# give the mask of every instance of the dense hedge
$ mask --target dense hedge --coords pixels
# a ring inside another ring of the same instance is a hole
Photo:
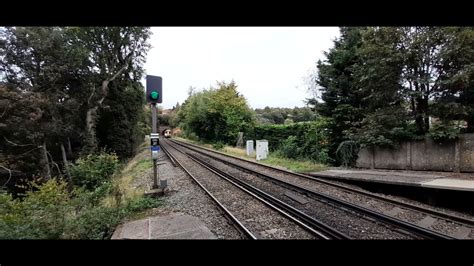
[[[283,125],[259,125],[254,128],[253,132],[249,133],[247,139],[261,140],[264,139],[268,141],[270,151],[276,151],[286,157],[296,159],[309,159],[317,162],[326,163],[329,161],[327,153],[329,143],[327,135],[326,123],[325,119],[312,122],[305,122]]]

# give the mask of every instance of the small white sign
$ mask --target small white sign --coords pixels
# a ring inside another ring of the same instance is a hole
[[[262,160],[267,158],[268,152],[268,141],[266,140],[257,140],[256,143],[256,160]]]
[[[249,156],[253,155],[254,151],[254,142],[253,140],[249,140],[247,141],[246,142],[246,152],[247,156]]]

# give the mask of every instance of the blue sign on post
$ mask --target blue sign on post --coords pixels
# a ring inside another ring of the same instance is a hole
[[[159,151],[159,146],[151,146],[151,150],[154,151]]]

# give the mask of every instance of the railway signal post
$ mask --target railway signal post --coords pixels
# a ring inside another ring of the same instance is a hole
[[[159,134],[157,128],[157,116],[156,103],[162,103],[162,78],[158,76],[146,75],[146,98],[147,102],[151,104],[152,114],[152,133],[150,134],[151,146],[151,152],[153,163],[153,185],[152,189],[159,189],[158,183],[160,183],[160,188],[164,190],[166,186],[166,180],[159,180],[157,165],[158,153],[160,149],[159,142]]]

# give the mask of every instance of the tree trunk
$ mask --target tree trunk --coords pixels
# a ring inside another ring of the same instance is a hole
[[[96,149],[95,132],[96,112],[97,108],[98,109],[97,105],[96,107],[89,108],[86,114],[87,137],[86,144],[86,149],[90,152],[94,151]]]
[[[423,106],[424,122],[424,126],[425,132],[428,132],[430,127],[429,122],[429,105],[428,101],[429,97],[429,84],[422,84],[423,97],[422,98]]]
[[[430,127],[429,122],[429,113],[428,111],[429,107],[428,102],[428,98],[426,97],[427,98],[423,98],[423,107],[424,125],[424,132],[428,132]]]
[[[51,179],[51,170],[49,165],[49,161],[47,153],[47,148],[45,142],[43,142],[42,149],[43,150],[44,170],[47,179]]]
[[[95,93],[95,86],[92,93],[89,97],[88,102],[89,107],[86,114],[86,121],[87,135],[88,133],[87,140],[87,148],[94,150],[96,149],[96,141],[95,130],[97,111],[104,101],[108,94],[108,87],[109,83],[116,79],[120,74],[128,68],[128,62],[126,62],[124,66],[111,77],[103,81],[101,86],[100,93],[100,98],[94,101],[93,97]]]
[[[415,119],[415,123],[417,127],[418,132],[421,134],[425,133],[424,132],[424,126],[422,108],[421,109],[420,99],[416,99]]]
[[[88,109],[88,110],[86,114],[86,121],[87,131],[89,135],[95,134],[94,133],[96,118],[97,110],[99,106],[95,106],[93,107]]]
[[[430,127],[429,119],[429,115],[426,114],[424,119],[424,123],[425,131],[428,132]]]
[[[415,121],[417,128],[417,129],[420,134],[424,134],[425,133],[424,124],[424,112],[425,112],[423,104],[423,100],[422,96],[418,94],[420,91],[420,87],[418,82],[414,81],[415,92],[417,93],[415,99],[416,104],[415,115]]]
[[[64,169],[69,182],[70,184],[72,181],[71,176],[69,171],[65,148],[62,142],[61,141],[61,146],[60,144],[62,156]]]
[[[72,147],[71,144],[69,136],[67,139],[68,140],[68,144],[67,149],[68,147],[68,153],[69,157],[73,157]]]
[[[427,112],[428,110],[428,100],[423,98],[417,98],[416,101],[416,107],[415,119],[418,131],[422,134],[426,133],[428,131],[429,127],[429,116]]]

